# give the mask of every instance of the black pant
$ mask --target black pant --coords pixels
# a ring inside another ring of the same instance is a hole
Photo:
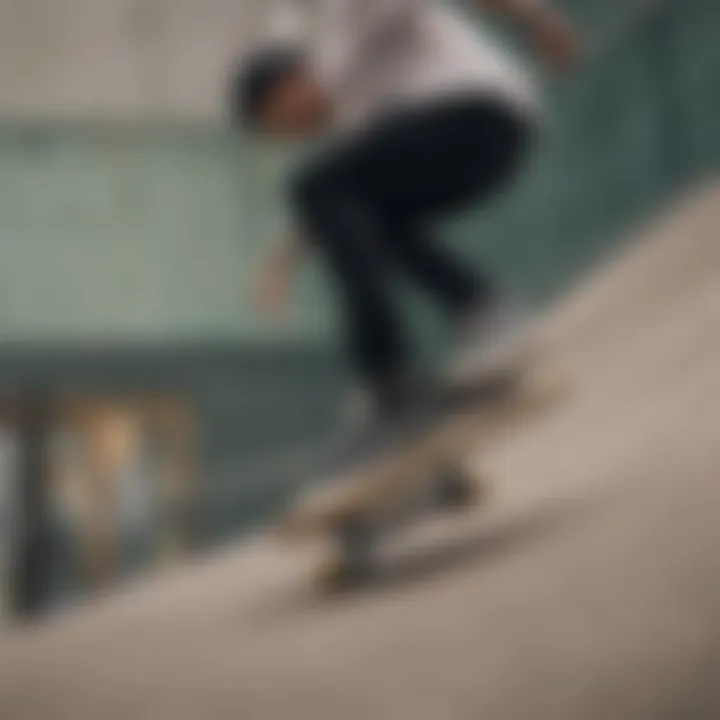
[[[461,315],[493,295],[489,280],[477,269],[472,269],[439,246],[428,231],[428,224],[482,200],[502,189],[517,171],[530,135],[529,123],[498,102],[476,97],[459,97],[438,102],[434,106],[394,113],[363,133],[328,150],[302,168],[292,184],[293,202],[304,228],[331,267],[342,297],[351,356],[359,373],[371,386],[381,389],[393,384],[407,368],[409,357],[393,297],[392,269],[401,270],[433,297],[439,305],[453,315]]]

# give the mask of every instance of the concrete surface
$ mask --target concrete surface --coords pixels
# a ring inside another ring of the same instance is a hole
[[[497,484],[497,502],[485,512],[418,528],[392,548],[378,583],[362,592],[333,598],[316,595],[305,583],[311,554],[290,552],[261,536],[196,567],[137,588],[34,630],[19,630],[0,640],[0,716],[3,720],[238,719],[347,720],[373,718],[392,720],[700,720],[720,717],[720,575],[717,556],[720,528],[720,188],[711,188],[660,221],[621,258],[581,285],[542,325],[548,372],[564,374],[575,388],[565,405],[488,456],[474,459]]]
[[[177,118],[218,121],[222,117],[226,76],[239,51],[260,34],[275,34],[275,23],[268,0],[88,0],[0,0],[0,113],[5,118],[147,120],[161,120]]]

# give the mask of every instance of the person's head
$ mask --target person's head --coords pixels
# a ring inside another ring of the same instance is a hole
[[[242,60],[232,79],[230,93],[230,110],[234,123],[248,130],[273,137],[288,138],[307,138],[320,133],[328,124],[331,111],[330,99],[314,76],[306,57],[300,48],[283,45],[266,47],[252,53]]]

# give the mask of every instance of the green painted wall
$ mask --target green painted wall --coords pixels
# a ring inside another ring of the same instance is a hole
[[[166,131],[131,128],[25,127],[0,126],[0,245],[3,261],[0,265],[0,335],[10,339],[59,337],[65,339],[121,337],[186,338],[252,338],[275,329],[258,324],[251,310],[251,278],[266,240],[267,229],[260,218],[271,216],[266,194],[257,192],[252,156],[227,135],[210,131]],[[307,335],[310,329],[307,314],[300,313],[283,331]]]
[[[720,49],[712,36],[720,17],[720,7],[711,0],[666,1],[657,12],[642,16],[643,23],[625,26],[627,8],[591,0],[569,3],[588,37],[604,36],[606,28],[625,27],[624,32],[612,31],[613,40],[582,73],[550,86],[550,113],[547,137],[533,171],[506,205],[464,225],[460,232],[469,248],[479,236],[485,246],[476,250],[519,287],[528,287],[543,295],[556,292],[622,236],[622,232],[679,187],[719,167],[720,147]]]

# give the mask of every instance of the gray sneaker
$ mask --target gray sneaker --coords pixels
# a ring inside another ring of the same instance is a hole
[[[460,326],[458,347],[453,354],[446,375],[446,380],[451,383],[461,383],[474,381],[497,374],[520,369],[530,353],[530,339],[529,335],[530,315],[517,303],[500,298],[482,306],[465,317]]]
[[[412,378],[401,383],[391,397],[381,398],[373,391],[359,387],[351,393],[342,406],[332,453],[333,464],[350,466],[389,451],[396,445],[405,441],[420,425],[429,411],[432,402],[437,403],[436,393],[428,382],[421,382],[419,378]]]

